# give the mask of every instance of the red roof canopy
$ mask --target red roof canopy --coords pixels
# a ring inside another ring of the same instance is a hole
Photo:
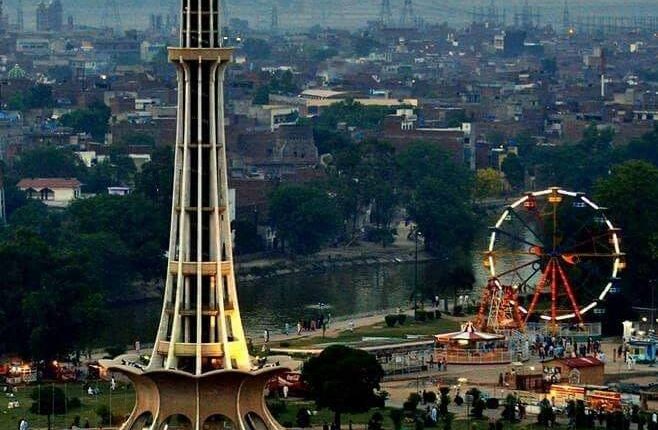
[[[75,178],[25,178],[18,181],[17,187],[21,189],[27,189],[31,188],[35,189],[52,188],[71,188],[69,189],[79,188],[82,184]]]

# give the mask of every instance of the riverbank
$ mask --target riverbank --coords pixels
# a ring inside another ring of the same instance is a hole
[[[343,267],[380,264],[400,264],[418,261],[425,262],[434,260],[433,256],[423,250],[423,242],[418,243],[409,239],[410,231],[410,226],[400,222],[396,227],[396,235],[393,243],[386,246],[369,242],[353,242],[347,245],[327,248],[315,254],[307,256],[290,256],[273,255],[236,257],[235,262],[236,273],[238,280],[248,282],[258,279],[276,276],[283,276],[296,273],[325,271]]]
[[[410,264],[415,262],[424,263],[436,260],[434,256],[424,251],[422,240],[418,245],[412,240],[408,239],[409,227],[401,223],[397,227],[397,234],[393,243],[386,246],[368,242],[354,242],[350,244],[326,248],[315,254],[306,256],[288,256],[280,254],[254,254],[243,256],[236,256],[234,260],[236,276],[238,283],[248,283],[260,280],[302,273],[320,273],[353,267],[384,265]],[[164,280],[134,283],[133,291],[127,291],[109,301],[111,305],[118,305],[157,300],[161,300],[164,290]]]

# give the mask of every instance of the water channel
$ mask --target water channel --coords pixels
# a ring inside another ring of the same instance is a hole
[[[245,329],[250,336],[259,336],[266,327],[274,333],[282,330],[286,322],[293,328],[299,319],[317,313],[318,304],[322,303],[331,306],[323,312],[336,320],[350,316],[409,306],[414,286],[414,263],[401,264],[382,264],[346,267],[339,267],[334,270],[316,273],[302,273],[239,283],[239,301]],[[98,340],[103,345],[118,344],[131,344],[136,338],[148,343],[154,338],[161,311],[161,301],[154,300],[117,307],[111,310],[112,316]],[[460,291],[445,283],[446,265],[438,260],[418,264],[418,291],[424,292],[425,297],[430,297],[434,294],[450,298],[457,294],[469,294],[476,303],[479,290],[486,282],[486,273],[478,254],[473,257],[473,271],[476,277],[475,292]]]

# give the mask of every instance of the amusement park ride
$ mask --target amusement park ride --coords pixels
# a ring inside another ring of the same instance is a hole
[[[510,330],[523,331],[529,323],[546,323],[551,333],[558,333],[563,327],[580,328],[585,326],[585,315],[599,307],[598,313],[605,312],[601,307],[608,294],[616,292],[619,274],[626,266],[625,254],[621,250],[620,232],[605,215],[605,210],[583,194],[555,188],[529,193],[507,207],[492,228],[487,251],[484,257],[484,265],[487,269],[489,280],[483,294],[476,323],[480,330],[491,332]]]

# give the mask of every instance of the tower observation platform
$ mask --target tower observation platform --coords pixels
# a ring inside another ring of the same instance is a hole
[[[100,363],[113,372],[122,373],[133,381],[136,391],[136,405],[130,417],[122,426],[121,430],[158,430],[170,428],[198,430],[205,429],[267,430],[281,428],[265,407],[263,392],[267,382],[279,369],[253,371],[240,315],[234,272],[232,238],[230,228],[223,89],[225,71],[232,59],[233,50],[222,46],[220,0],[181,0],[180,46],[169,48],[169,59],[176,67],[178,86],[177,124],[170,234],[164,301],[153,353],[148,364],[142,367],[134,357],[122,357]]]

